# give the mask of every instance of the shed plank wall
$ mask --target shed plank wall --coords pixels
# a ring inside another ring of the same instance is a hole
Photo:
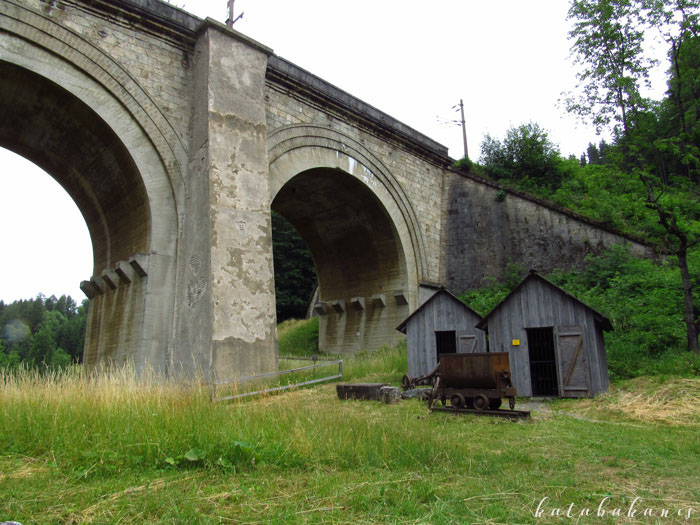
[[[492,352],[502,351],[509,352],[513,380],[519,395],[532,396],[529,363],[529,352],[526,328],[572,325],[580,325],[584,332],[584,356],[590,371],[592,393],[606,391],[608,386],[607,367],[602,336],[596,328],[593,312],[555,288],[538,279],[531,279],[512,295],[489,320],[489,338]],[[520,339],[520,346],[512,346],[513,339]]]
[[[481,319],[464,308],[446,295],[437,295],[409,320],[406,327],[408,360],[408,373],[412,378],[431,372],[437,364],[435,332],[452,330],[473,333],[477,335],[478,351],[486,351],[486,345],[485,332],[474,327]]]

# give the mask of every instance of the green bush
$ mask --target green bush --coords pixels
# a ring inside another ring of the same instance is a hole
[[[473,169],[474,164],[468,157],[464,157],[453,164],[453,168],[463,172],[469,173]]]
[[[700,376],[700,356],[693,353],[676,349],[670,349],[653,356],[642,353],[637,345],[618,334],[612,334],[606,337],[606,351],[608,359],[609,376],[613,381],[623,379],[645,376],[668,375],[687,377],[693,377]]]
[[[481,162],[486,173],[492,178],[512,183],[521,188],[536,190],[540,188],[553,190],[559,187],[565,174],[562,168],[563,161],[556,146],[551,142],[546,131],[535,123],[527,123],[508,130],[506,136],[503,140],[496,139],[488,135],[484,139],[481,146],[482,155]]]

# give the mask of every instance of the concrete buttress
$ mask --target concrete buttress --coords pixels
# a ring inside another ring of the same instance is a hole
[[[229,378],[270,371],[277,369],[276,328],[265,105],[263,89],[269,50],[208,19],[198,31],[194,57],[195,79],[191,133],[192,143],[184,229],[186,236],[181,255],[180,309],[177,334],[179,344],[172,364],[174,373],[197,368],[212,378]]]

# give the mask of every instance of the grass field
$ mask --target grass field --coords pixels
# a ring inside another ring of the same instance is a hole
[[[699,380],[675,378],[641,378],[616,385],[611,393],[594,400],[559,401],[535,412],[532,421],[515,422],[428,412],[423,402],[408,399],[392,406],[374,402],[338,401],[332,384],[239,402],[211,404],[207,387],[138,383],[128,372],[90,381],[75,370],[47,377],[29,373],[3,376],[0,397],[0,519],[31,523],[533,523],[700,523],[700,420],[697,409],[700,392]],[[345,371],[354,380],[399,382],[405,370],[405,348],[398,347],[346,361]],[[654,515],[643,517],[646,508]]]

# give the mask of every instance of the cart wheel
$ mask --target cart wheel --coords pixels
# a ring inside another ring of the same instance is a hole
[[[404,375],[402,379],[402,388],[404,391],[410,389],[411,383],[410,377],[408,375]]]
[[[487,397],[483,394],[479,394],[474,397],[473,401],[474,407],[477,410],[481,411],[487,409],[489,405],[489,401]]]
[[[515,406],[515,402],[514,397],[510,397],[509,400],[509,406],[511,410],[514,410]]]
[[[463,396],[461,394],[457,393],[451,396],[450,401],[451,406],[455,408],[455,409],[459,409],[464,408],[465,404],[465,400]]]
[[[490,399],[489,400],[489,409],[491,410],[495,410],[499,409],[502,404],[502,400],[499,398],[492,398]]]

